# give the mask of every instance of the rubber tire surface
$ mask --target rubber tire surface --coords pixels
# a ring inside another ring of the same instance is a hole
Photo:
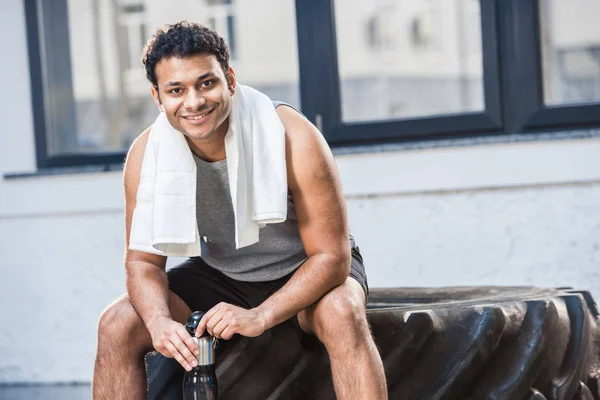
[[[477,399],[538,400],[550,399],[565,400],[600,400],[598,379],[600,375],[600,326],[598,309],[589,293],[568,288],[548,289],[529,287],[455,287],[451,288],[410,288],[372,289],[369,297],[367,314],[375,340],[384,362],[390,399],[440,399],[473,400]],[[335,399],[328,357],[323,345],[311,336],[300,337],[290,328],[278,326],[255,338],[236,337],[229,341],[222,341],[217,354],[217,373],[220,399],[291,399]],[[154,352],[146,356],[149,399],[180,400],[183,369],[174,361]]]

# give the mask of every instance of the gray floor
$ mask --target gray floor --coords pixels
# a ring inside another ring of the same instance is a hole
[[[0,400],[87,400],[91,399],[90,384],[74,384],[72,385],[62,384],[60,385],[0,385]]]

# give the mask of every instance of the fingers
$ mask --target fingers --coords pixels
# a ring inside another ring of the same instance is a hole
[[[215,329],[218,325],[222,323],[226,323],[226,321],[224,321],[224,314],[220,313],[215,315],[207,322],[207,327],[206,329],[210,335],[218,337],[216,333],[215,334]],[[224,327],[224,325],[221,329],[221,331]]]
[[[235,329],[233,327],[229,326],[227,326],[220,334],[221,338],[225,340],[228,340],[232,338],[235,333],[237,333]]]
[[[165,345],[165,349],[169,352],[172,357],[176,359],[178,363],[182,365],[187,371],[190,371],[193,367],[195,363],[190,364],[183,355],[179,352],[177,348],[173,343],[169,342],[168,341]],[[162,354],[166,356],[168,355]]]
[[[204,315],[201,319],[197,327],[195,336],[197,337],[201,337],[207,327],[207,324],[210,319],[216,314],[217,314],[221,307],[224,303],[220,303],[213,307],[207,312]],[[210,330],[208,334],[211,334]]]
[[[187,331],[182,332],[178,331],[180,337],[189,351],[195,355],[199,355],[199,350],[197,342],[194,339]]]
[[[196,332],[196,337],[200,337],[205,330],[211,335],[218,338],[229,339],[236,333],[238,333],[238,323],[241,311],[248,311],[233,305],[225,303],[219,303],[207,312],[203,317],[199,323]]]
[[[212,330],[220,320],[224,317],[223,313],[228,306],[230,306],[229,304],[222,302],[212,308],[203,316],[198,325],[196,332],[196,337],[201,337],[205,329],[207,330],[209,334],[214,336]]]
[[[197,360],[195,354],[199,353],[198,347],[194,340],[184,328],[182,333],[181,329],[177,331],[180,340],[173,342],[176,346],[180,354],[185,358],[188,363],[194,367],[197,365]]]
[[[172,327],[164,332],[153,345],[164,357],[174,358],[188,371],[197,365],[197,360],[193,353],[197,353],[198,349],[197,345],[182,325],[175,323],[175,329]]]
[[[225,329],[229,327],[228,323],[225,319],[221,319],[212,329],[212,335],[218,338],[222,338],[222,333]],[[210,327],[209,330],[210,332]]]

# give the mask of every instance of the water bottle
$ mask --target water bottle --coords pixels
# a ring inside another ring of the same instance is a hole
[[[199,353],[197,356],[198,365],[191,370],[185,372],[183,383],[183,400],[217,400],[217,379],[215,371],[215,338],[206,334],[206,331],[202,338],[195,338],[195,332],[199,322],[204,313],[199,311],[195,311],[189,316],[186,326],[188,333],[193,336],[199,347]]]

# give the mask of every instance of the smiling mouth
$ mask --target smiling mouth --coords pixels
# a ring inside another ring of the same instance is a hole
[[[216,109],[214,108],[202,114],[189,115],[183,116],[181,117],[183,118],[190,121],[200,121],[210,114]]]

